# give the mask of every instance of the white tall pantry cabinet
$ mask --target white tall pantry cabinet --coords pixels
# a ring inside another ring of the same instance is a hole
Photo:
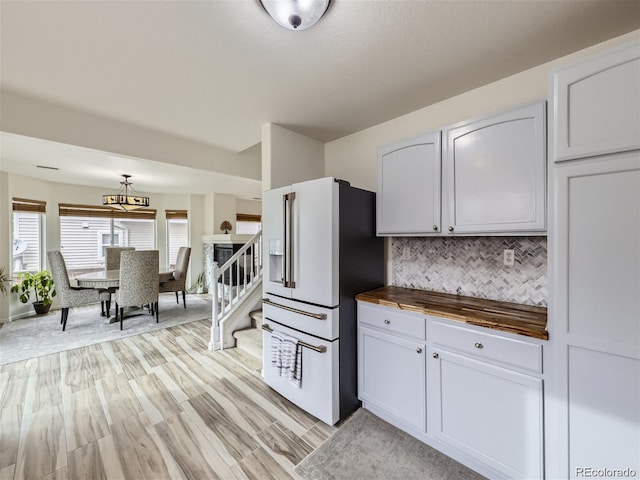
[[[546,478],[619,477],[640,475],[640,42],[634,42],[554,72],[552,76],[553,108],[550,178],[552,182],[551,205],[552,224],[549,257],[551,288],[549,327],[553,354],[547,357],[546,372],[553,372],[545,390],[546,428]]]

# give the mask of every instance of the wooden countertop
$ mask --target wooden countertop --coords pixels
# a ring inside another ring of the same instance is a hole
[[[388,286],[355,295],[357,300],[424,314],[437,316],[470,324],[546,340],[548,339],[548,333],[546,329],[547,317],[547,312],[546,308],[436,292],[392,286]]]

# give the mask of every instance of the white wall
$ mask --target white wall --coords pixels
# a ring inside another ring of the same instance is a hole
[[[523,104],[548,98],[548,77],[551,70],[584,57],[617,45],[631,41],[640,37],[640,30],[633,32],[514,75],[394,119],[325,144],[325,176],[332,176],[350,181],[352,185],[369,190],[376,191],[376,151],[378,146],[431,131],[461,121],[507,109]],[[552,118],[550,107],[548,119]]]
[[[275,124],[267,124],[262,127],[262,187],[263,191],[291,184],[297,182],[323,177],[325,169],[324,162],[324,144],[318,141],[291,131]]]
[[[2,112],[0,127],[1,131],[119,154],[205,170],[215,171],[230,175],[260,180],[261,170],[259,147],[252,147],[238,154],[211,145],[117,121],[19,94],[2,90]]]
[[[9,269],[11,264],[12,254],[12,233],[10,228],[11,210],[10,198],[8,194],[9,188],[9,175],[5,172],[0,172],[0,266],[4,267],[6,275],[10,273]],[[9,316],[9,307],[11,299],[11,293],[4,296],[0,293],[0,322],[6,321]]]
[[[214,194],[214,234],[220,234],[225,232],[219,227],[224,221],[228,221],[232,226],[230,233],[235,233],[236,215],[236,198],[234,195],[222,194]]]
[[[237,213],[249,214],[254,215],[262,215],[262,201],[256,200],[236,199],[236,209]]]
[[[28,177],[0,172],[0,236],[0,265],[10,265],[11,253],[11,232],[6,232],[10,223],[11,202],[13,197],[41,200],[47,202],[44,238],[45,242],[44,258],[48,250],[60,250],[60,234],[58,208],[58,203],[67,203],[93,205],[101,205],[103,189],[44,181]],[[156,247],[159,251],[160,261],[159,269],[163,270],[167,268],[165,209],[183,209],[189,211],[190,235],[192,250],[191,264],[195,265],[189,273],[194,279],[201,270],[203,260],[201,243],[204,208],[204,195],[148,194],[139,192],[150,197],[151,208],[157,209],[156,224]],[[1,299],[0,321],[32,312],[31,304],[21,304],[12,294],[9,298],[10,307],[8,313],[5,306],[7,298]],[[57,304],[54,300],[54,309]]]
[[[201,271],[205,268],[204,261],[205,261],[202,238],[205,233],[203,218],[205,214],[205,197],[202,195],[190,195],[188,199],[189,220],[190,230],[190,237],[191,251],[188,287],[195,284],[195,280]]]

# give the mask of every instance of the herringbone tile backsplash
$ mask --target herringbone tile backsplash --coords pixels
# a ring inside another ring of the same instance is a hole
[[[412,237],[395,237],[391,239],[392,269],[392,284],[397,286],[436,291],[531,305],[547,306],[547,237],[450,237],[446,238]],[[515,254],[515,266],[511,267],[503,266],[503,249],[513,249]]]

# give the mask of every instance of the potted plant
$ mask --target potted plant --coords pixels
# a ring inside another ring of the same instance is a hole
[[[56,292],[54,288],[54,283],[50,272],[46,271],[47,270],[33,273],[27,272],[20,274],[19,279],[19,283],[13,285],[11,291],[17,295],[22,303],[27,303],[30,299],[32,291],[35,295],[35,302],[32,303],[37,314],[43,314],[48,312],[52,302],[52,298],[56,296]]]
[[[10,279],[9,275],[5,272],[5,267],[0,267],[0,294],[4,295],[9,292]]]
[[[202,271],[198,276],[196,282],[196,286],[195,284],[197,294],[200,294],[204,293],[205,288],[206,276],[205,271]]]

